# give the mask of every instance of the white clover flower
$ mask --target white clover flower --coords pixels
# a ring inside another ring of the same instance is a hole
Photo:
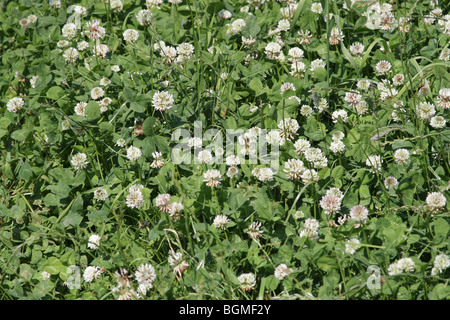
[[[345,148],[345,144],[340,140],[335,140],[337,141],[332,141],[329,148],[333,153],[337,153],[340,154],[344,152]]]
[[[109,195],[106,189],[102,188],[97,188],[94,192],[94,199],[98,200],[99,201],[105,201],[108,197]]]
[[[296,89],[295,86],[291,83],[287,82],[287,83],[282,84],[280,88],[280,91],[282,95],[285,91],[290,90],[294,91],[295,93]]]
[[[286,162],[285,163],[285,167],[284,171],[289,179],[294,180],[302,179],[301,178],[302,173],[305,169],[303,161],[302,161],[298,159],[290,159]]]
[[[96,44],[93,49],[93,54],[94,56],[99,58],[104,59],[110,50],[108,46],[104,44],[99,44],[101,43],[97,44]]]
[[[353,55],[358,56],[362,56],[364,53],[364,45],[359,42],[354,42],[350,47],[350,51]]]
[[[81,170],[86,168],[89,162],[87,160],[87,155],[84,153],[78,153],[74,155],[71,160],[71,164],[78,170]]]
[[[397,186],[398,182],[396,178],[392,176],[388,176],[384,181],[384,184],[387,190],[388,189],[395,188]]]
[[[136,18],[141,26],[143,26],[150,25],[150,24],[152,20],[152,13],[151,11],[147,9],[142,9],[144,10],[140,10],[136,16]]]
[[[392,81],[395,86],[398,86],[403,84],[404,80],[404,78],[405,78],[403,74],[397,74],[393,76]]]
[[[120,147],[125,147],[126,145],[126,141],[122,138],[121,138],[116,141],[116,145]]]
[[[290,23],[288,19],[283,19],[279,21],[277,25],[278,30],[283,31],[288,31],[290,28]]]
[[[63,54],[63,56],[66,62],[73,63],[78,59],[79,54],[77,49],[72,47],[67,49],[66,49]]]
[[[140,265],[135,272],[135,278],[139,285],[143,285],[140,291],[142,291],[145,287],[145,291],[152,288],[154,280],[156,279],[156,273],[154,267],[150,264],[146,263]]]
[[[45,271],[42,271],[41,275],[43,280],[49,280],[51,278],[51,274],[48,272],[44,270]]]
[[[438,106],[442,108],[443,109],[449,109],[450,107],[450,88],[444,88],[439,90],[439,95],[437,99]]]
[[[333,27],[330,33],[329,42],[332,45],[336,45],[340,43],[343,39],[344,37],[343,32],[336,27]]]
[[[182,203],[176,202],[174,202],[170,204],[169,209],[169,213],[172,220],[177,221],[181,218],[182,213],[181,213],[183,209],[184,211],[184,206]]]
[[[243,273],[245,274],[241,274],[238,278],[239,283],[240,281],[240,288],[244,290],[245,291],[250,291],[254,289],[256,285],[256,279],[254,275],[255,274],[249,273]]]
[[[146,4],[148,8],[156,8],[160,9],[159,4],[160,6],[163,2],[163,0],[146,0]]]
[[[293,61],[291,65],[290,75],[294,77],[304,78],[304,74],[306,70],[306,66],[303,62],[299,61]]]
[[[282,281],[284,278],[288,276],[293,272],[292,268],[287,267],[287,265],[285,264],[279,264],[276,269],[275,267],[274,275],[278,280]]]
[[[440,129],[445,127],[446,125],[446,121],[444,117],[440,116],[435,116],[430,119],[430,126],[436,129]]]
[[[394,161],[398,164],[406,164],[409,160],[410,154],[408,150],[406,149],[397,149],[394,153]]]
[[[392,66],[391,65],[388,61],[384,60],[382,60],[377,63],[375,67],[378,74],[381,75],[385,75],[390,72]]]
[[[304,229],[300,232],[299,237],[301,237],[305,236],[312,240],[317,240],[319,237],[318,233],[319,225],[319,221],[313,218],[309,218],[305,220],[304,225],[303,224]]]
[[[185,261],[181,252],[175,252],[171,250],[168,260],[169,264],[173,267],[173,272],[174,272],[180,275],[187,269],[189,265],[187,261]]]
[[[86,23],[86,29],[87,29],[84,33],[91,39],[101,39],[106,35],[106,31],[105,28],[100,25],[102,23],[98,20],[94,19]]]
[[[301,177],[303,184],[313,183],[318,181],[319,177],[317,171],[313,169],[307,169],[304,171],[303,172]]]
[[[344,99],[346,102],[350,104],[350,106],[355,107],[361,102],[362,96],[362,95],[357,92],[351,91],[345,93],[345,97]]]
[[[321,3],[319,2],[314,2],[311,7],[311,11],[317,14],[321,14],[323,12],[323,8]]]
[[[273,178],[273,172],[271,168],[256,168],[252,170],[252,173],[258,180],[263,182],[272,180]]]
[[[310,66],[310,70],[313,71],[317,69],[318,68],[325,68],[326,66],[325,62],[322,59],[318,58],[320,59],[316,59],[311,62]]]
[[[417,105],[416,106],[416,112],[420,120],[428,120],[432,118],[435,114],[436,112],[434,104],[426,102],[421,102]]]
[[[440,254],[435,257],[433,266],[432,275],[435,275],[445,272],[443,271],[449,267],[450,267],[450,259],[447,255],[443,254]]]
[[[247,229],[247,235],[248,235],[250,239],[258,239],[262,236],[263,230],[261,230],[261,226],[262,226],[261,222],[257,221],[253,221]]]
[[[300,114],[303,116],[308,118],[308,117],[312,115],[313,111],[313,110],[310,106],[306,105],[302,105],[300,109]]]
[[[363,101],[360,101],[355,107],[356,110],[359,116],[362,116],[366,114],[368,110],[368,106],[367,102]]]
[[[76,5],[73,7],[73,11],[79,15],[84,16],[86,15],[87,11],[86,7],[80,5]],[[68,12],[69,14],[69,9]]]
[[[376,173],[377,172],[381,172],[382,164],[382,160],[380,156],[378,155],[372,155],[371,157],[370,155],[366,161],[366,164],[369,168],[370,166],[370,172]]]
[[[307,229],[303,229],[299,234],[299,238],[306,237],[314,241],[318,240],[319,239],[319,235],[318,232],[315,232]]]
[[[130,161],[134,161],[138,159],[142,156],[142,151],[138,148],[133,146],[129,146],[131,147],[128,147],[126,151],[127,151],[127,157]]]
[[[198,137],[193,137],[189,139],[188,144],[188,145],[191,149],[192,147],[197,148],[201,148],[203,143],[202,139]]]
[[[92,266],[88,266],[85,270],[83,274],[83,278],[85,282],[91,283],[94,280],[98,278],[101,274],[100,268],[98,267]]]
[[[103,89],[100,87],[94,87],[91,91],[91,97],[93,100],[97,100],[103,97],[105,93]]]
[[[123,9],[123,4],[121,0],[110,0],[110,7],[113,12],[117,13],[122,11]]]
[[[229,25],[227,32],[228,35],[233,35],[238,33],[242,31],[242,30],[246,25],[246,24],[245,20],[241,19],[237,19],[230,24],[232,25]]]
[[[136,42],[139,37],[139,33],[137,30],[133,29],[128,29],[124,31],[123,34],[124,41],[131,43]]]
[[[279,58],[281,52],[281,48],[282,48],[280,44],[276,42],[269,42],[265,47],[265,53],[269,59],[274,60]]]
[[[331,188],[326,191],[326,195],[332,195],[336,196],[341,200],[343,199],[344,195],[342,192],[342,191],[335,187],[333,187]]]
[[[395,275],[401,274],[403,270],[401,268],[397,262],[390,264],[388,268],[388,274],[392,276]]]
[[[351,238],[345,245],[345,252],[352,255],[356,252],[357,249],[361,247],[360,245],[360,241],[358,239],[354,238]]]
[[[70,41],[69,43],[67,40],[61,40],[57,42],[57,46],[60,48],[62,48],[66,47],[70,45]]]
[[[155,204],[159,209],[159,211],[164,212],[169,212],[171,206],[170,203],[170,194],[159,194],[155,199]]]
[[[361,205],[354,205],[350,211],[350,218],[356,222],[355,227],[356,228],[366,223],[368,219],[368,210],[365,206]]]
[[[230,155],[226,157],[226,165],[229,166],[237,166],[241,164],[241,161],[239,157],[235,155]]]
[[[333,131],[332,137],[331,137],[333,141],[341,141],[345,136],[345,134],[341,131],[335,131],[334,133]]]
[[[220,171],[219,171],[215,169],[208,169],[204,174],[204,180],[202,181],[206,182],[206,185],[210,187],[216,187],[219,185],[220,185],[222,178]]]
[[[213,224],[215,227],[223,230],[226,229],[230,221],[226,215],[216,215],[214,219]]]
[[[164,165],[164,161],[162,159],[162,153],[157,151],[152,153],[153,161],[150,165],[150,167],[155,168],[159,168],[163,166]]]
[[[197,154],[197,158],[200,163],[207,163],[207,164],[212,162],[213,161],[213,157],[210,151],[208,150],[202,150]]]
[[[66,130],[70,129],[70,122],[67,120],[63,120],[61,123],[61,129],[62,131],[66,131]]]
[[[174,101],[172,94],[166,91],[157,91],[153,96],[152,101],[153,107],[157,110],[161,111],[165,111],[171,108],[172,108]]]
[[[397,263],[399,268],[404,272],[413,272],[415,263],[414,262],[411,258],[402,258],[397,261]]]
[[[98,249],[100,245],[101,237],[99,235],[95,234],[94,234],[89,237],[87,247],[94,250]]]
[[[62,8],[61,7],[61,1],[59,0],[49,0],[49,5],[54,9]]]
[[[357,82],[357,88],[364,91],[368,90],[370,87],[370,81],[365,79],[362,79]]]
[[[230,178],[232,179],[233,178],[237,175],[239,171],[237,167],[232,166],[228,168],[227,171],[226,175]]]
[[[185,56],[183,57],[190,58],[194,53],[194,47],[192,44],[188,43],[181,43],[181,44],[177,46],[176,50],[177,50],[178,55]]]
[[[287,4],[287,7],[280,8],[280,13],[282,17],[282,18],[290,20],[294,18],[295,13],[298,7],[298,4],[294,2],[295,3],[291,3]]]
[[[323,210],[324,209],[325,214],[330,215],[338,213],[341,207],[341,199],[340,197],[333,194],[327,194],[322,197],[322,198],[319,203],[319,204]]]
[[[297,121],[297,120],[290,118],[284,118],[277,125],[280,130],[280,136],[281,136],[283,140],[292,140],[297,134],[297,132],[300,127]]]
[[[332,113],[332,119],[333,123],[337,123],[340,118],[342,122],[347,122],[348,118],[348,115],[346,110],[342,109],[338,110],[337,110]]]
[[[144,197],[141,191],[138,188],[137,190],[133,189],[134,190],[129,190],[129,192],[126,198],[126,203],[127,207],[132,208],[139,208],[143,205],[144,201]]]
[[[431,210],[432,211],[438,211],[444,208],[446,204],[446,197],[440,192],[432,192],[427,194],[426,201],[427,205]]]
[[[288,52],[288,56],[291,58],[287,59],[291,62],[296,62],[302,60],[304,56],[304,51],[301,49],[297,47],[292,47],[294,48],[290,48]]]
[[[319,228],[319,221],[317,219],[311,218],[309,218],[305,220],[304,224],[304,228],[308,230],[316,232]]]
[[[218,17],[222,19],[231,19],[232,15],[230,11],[223,9],[218,12]]]
[[[64,25],[61,31],[62,31],[62,35],[66,38],[70,40],[76,37],[78,32],[77,30],[77,26],[73,23],[69,23]]]
[[[14,113],[15,113],[23,107],[25,103],[23,99],[19,97],[14,97],[9,100],[6,106],[8,111]]]
[[[109,78],[105,77],[104,77],[99,81],[101,82],[99,82],[101,86],[107,86],[111,84],[111,80]]]
[[[298,154],[303,154],[308,150],[309,150],[311,146],[310,142],[306,139],[302,138],[299,138],[294,144],[295,149]]]
[[[305,217],[305,215],[303,211],[299,210],[294,213],[294,218],[296,219],[300,219]]]
[[[88,42],[83,40],[83,41],[78,42],[77,44],[77,48],[79,51],[83,51],[87,49],[88,47],[89,49],[89,44]]]

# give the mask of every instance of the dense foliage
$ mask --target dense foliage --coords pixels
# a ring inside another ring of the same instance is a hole
[[[450,131],[447,126],[450,103],[450,17],[446,1],[260,0],[174,0],[42,1],[0,1],[0,93],[0,174],[0,297],[8,299],[449,299],[449,244]]]

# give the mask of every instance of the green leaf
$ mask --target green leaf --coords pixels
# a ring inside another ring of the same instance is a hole
[[[12,139],[20,141],[24,141],[27,139],[31,132],[29,129],[25,128],[17,130],[13,132],[12,131],[11,137]]]
[[[111,123],[107,122],[101,122],[99,125],[99,129],[104,132],[112,132],[114,131],[114,127]]]
[[[98,103],[94,101],[90,101],[87,105],[85,109],[85,113],[88,120],[94,120],[100,117],[101,112],[100,111],[100,107]]]
[[[155,134],[154,127],[156,122],[156,118],[152,117],[148,117],[143,123],[142,125],[142,129],[145,135],[148,136],[154,136]]]
[[[323,140],[326,136],[327,129],[323,123],[317,122],[315,118],[310,116],[307,120],[307,122],[304,126],[305,131],[305,135],[309,138],[314,141],[318,141]]]
[[[332,269],[336,269],[337,267],[337,262],[336,257],[328,256],[325,255],[320,257],[319,258],[317,261],[317,266],[324,271],[327,272],[331,271]]]
[[[67,268],[68,267],[64,266],[60,260],[54,257],[50,257],[47,261],[45,267],[44,265],[43,269],[52,275],[56,275],[60,273],[61,272],[65,272]]]
[[[263,89],[263,85],[260,79],[255,77],[249,83],[249,88],[255,92],[256,96],[260,95],[261,94]]]
[[[25,162],[21,165],[21,166],[18,174],[19,178],[24,180],[27,181],[32,178],[33,174],[32,168],[31,167],[29,163]]]
[[[133,103],[136,99],[136,93],[131,89],[127,87],[125,87],[123,91],[123,95],[126,100],[131,103],[132,101]]]
[[[46,95],[49,99],[56,100],[57,100],[63,97],[65,93],[63,89],[61,87],[57,86],[53,86],[47,91]]]

